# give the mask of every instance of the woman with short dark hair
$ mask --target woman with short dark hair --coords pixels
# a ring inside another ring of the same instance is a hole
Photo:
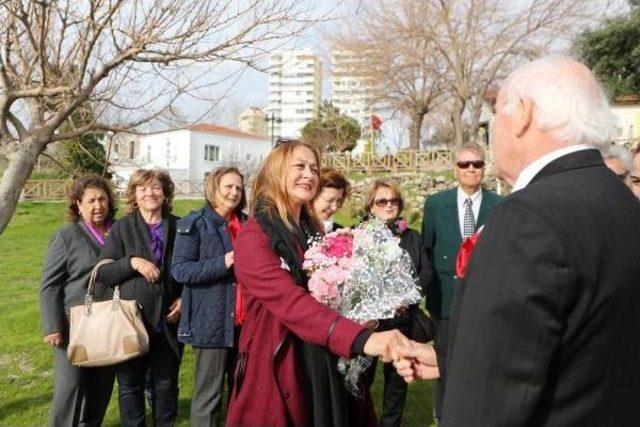
[[[312,211],[318,220],[322,222],[324,230],[327,233],[343,227],[340,224],[336,224],[333,217],[335,213],[343,204],[350,193],[351,186],[349,180],[341,173],[337,170],[332,168],[323,168],[320,173],[318,190],[311,202]]]
[[[66,349],[69,335],[69,311],[72,306],[83,304],[87,283],[114,218],[116,210],[114,197],[109,182],[95,174],[76,179],[69,189],[66,217],[69,223],[58,230],[52,237],[43,268],[40,290],[40,310],[45,343],[52,347],[54,358],[55,385],[50,415],[50,426],[100,425],[109,403],[114,379],[113,369],[109,367],[91,368],[75,367],[68,362]]]
[[[233,367],[235,362],[237,337],[244,318],[240,285],[236,283],[234,272],[234,245],[242,223],[247,219],[243,211],[246,201],[243,177],[236,167],[221,167],[209,173],[205,188],[206,205],[179,221],[173,259],[172,271],[174,278],[184,286],[182,293],[183,314],[178,329],[178,339],[183,343],[192,345],[195,357],[194,382],[194,393],[191,404],[191,425],[195,427],[218,425],[225,377],[230,391],[232,387]]]
[[[149,335],[149,353],[116,365],[119,404],[122,426],[145,426],[145,404],[144,393],[147,371],[150,370],[150,384],[153,424],[158,427],[174,425],[177,415],[178,385],[178,374],[182,351],[182,347],[177,341],[176,330],[181,311],[181,286],[171,276],[171,263],[176,230],[177,217],[171,214],[174,191],[174,185],[168,173],[160,170],[139,170],[133,172],[125,193],[127,214],[112,227],[99,259],[111,259],[115,261],[104,265],[98,271],[97,280],[110,289],[116,285],[120,285],[120,297],[125,300],[136,300],[141,305],[143,319]]]

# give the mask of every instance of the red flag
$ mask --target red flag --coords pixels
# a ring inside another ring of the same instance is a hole
[[[379,116],[375,115],[371,115],[371,125],[372,129],[376,131],[380,131],[381,130],[382,120]]]

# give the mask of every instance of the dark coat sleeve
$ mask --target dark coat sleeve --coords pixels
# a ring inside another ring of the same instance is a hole
[[[41,277],[40,292],[40,309],[42,324],[43,334],[62,333],[65,328],[65,320],[63,287],[65,286],[67,277],[67,246],[60,231],[58,231],[52,237],[47,252]]]
[[[409,252],[413,264],[416,270],[416,273],[420,282],[421,291],[423,295],[425,294],[431,281],[433,272],[432,271],[431,264],[428,258],[425,247],[422,243],[420,234],[413,230],[407,231],[406,242],[401,242],[401,246]]]
[[[128,254],[125,248],[124,233],[125,219],[122,219],[113,226],[106,240],[99,257],[99,260],[108,259],[114,260],[114,262],[103,265],[98,269],[96,280],[107,286],[115,286],[139,274],[131,265],[131,259],[136,254]]]
[[[178,232],[176,238],[173,254],[172,268],[171,272],[176,281],[185,285],[205,283],[215,284],[215,281],[229,273],[230,270],[227,268],[224,255],[206,259],[200,259],[201,243],[197,227],[192,227],[188,233]]]
[[[550,376],[549,368],[565,327],[563,313],[576,290],[575,274],[567,266],[567,258],[560,240],[550,223],[534,212],[536,208],[512,199],[503,202],[495,209],[475,249],[453,318],[447,383],[443,413],[443,426],[519,426],[530,425],[530,421],[543,397],[542,393]]]

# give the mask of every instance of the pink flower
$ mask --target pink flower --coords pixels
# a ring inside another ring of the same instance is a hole
[[[326,255],[334,258],[351,257],[352,253],[352,247],[353,239],[350,235],[346,234],[340,234],[327,239],[324,243],[323,248]]]

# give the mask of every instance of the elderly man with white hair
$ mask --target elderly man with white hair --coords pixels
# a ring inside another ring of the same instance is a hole
[[[606,98],[591,72],[584,65],[564,57],[547,57],[522,66],[507,79],[498,94],[494,127],[493,151],[498,173],[513,186],[513,193],[494,209],[477,243],[463,283],[455,297],[447,381],[441,427],[498,426],[637,426],[640,419],[640,266],[636,255],[640,237],[640,205],[621,180],[607,169],[599,152],[593,146],[609,140],[613,122]],[[413,361],[395,363],[408,380],[433,374],[423,369],[434,362],[429,348],[417,347],[400,353]]]

